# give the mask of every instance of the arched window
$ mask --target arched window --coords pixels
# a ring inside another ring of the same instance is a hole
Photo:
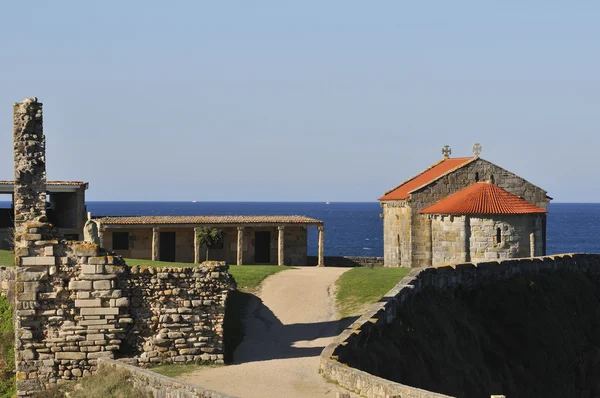
[[[494,175],[491,175],[490,178],[490,183],[494,184],[495,182],[495,180]]]
[[[477,171],[475,174],[475,181],[478,182],[479,182],[479,174]]]
[[[501,229],[499,228],[497,228],[496,235],[496,243],[499,244],[501,243]]]

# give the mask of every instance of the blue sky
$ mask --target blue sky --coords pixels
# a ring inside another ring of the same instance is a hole
[[[482,157],[524,177],[545,189],[558,202],[600,202],[598,175],[600,159],[600,3],[589,1],[568,2],[538,1],[451,1],[395,2],[331,1],[271,2],[35,1],[0,3],[0,132],[0,179],[12,179],[12,102],[35,95],[43,102],[48,154],[48,178],[89,181],[88,200],[373,201],[387,190],[441,158],[440,147],[449,143],[455,156],[470,156],[473,142],[482,143]]]

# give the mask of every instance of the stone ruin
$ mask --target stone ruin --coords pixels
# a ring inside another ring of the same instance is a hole
[[[223,327],[226,298],[235,285],[225,263],[205,263],[198,267],[180,268],[128,267],[122,258],[107,252],[96,243],[65,241],[57,229],[49,223],[46,214],[46,158],[42,119],[42,104],[34,97],[14,105],[14,155],[15,263],[16,267],[15,306],[15,358],[18,396],[28,396],[37,391],[51,388],[56,384],[88,375],[96,370],[98,358],[133,358],[141,365],[178,362],[207,361],[221,364],[224,358]]]

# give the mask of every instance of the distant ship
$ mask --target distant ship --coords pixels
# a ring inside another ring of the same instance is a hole
[[[192,203],[196,203],[197,201],[196,200],[192,200]]]
[[[329,202],[324,203],[327,205],[328,205],[331,203]]]

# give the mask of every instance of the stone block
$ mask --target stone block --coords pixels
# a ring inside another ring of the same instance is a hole
[[[73,252],[76,256],[89,257],[98,256],[99,246],[95,244],[81,243],[83,244],[75,244],[71,246]]]
[[[113,307],[125,307],[129,306],[129,299],[127,298],[119,298],[117,299],[111,299],[110,302],[110,306]]]
[[[107,290],[111,289],[111,282],[108,280],[96,280],[98,281],[94,281],[93,284],[94,290]]]
[[[91,290],[92,288],[92,282],[90,281],[70,281],[67,287],[71,290]]]
[[[80,352],[56,352],[54,357],[58,360],[82,360],[86,359],[86,353]]]
[[[92,341],[105,340],[105,335],[103,334],[89,334],[86,336],[86,340],[88,341]]]
[[[76,299],[75,302],[75,307],[101,307],[101,299],[97,298],[95,299]]]
[[[82,315],[118,315],[119,313],[119,308],[81,308],[80,313]]]
[[[96,272],[96,265],[84,264],[82,266],[81,264],[82,273],[85,274],[95,274]]]
[[[29,266],[50,265],[56,265],[56,258],[54,257],[20,257],[22,266]]]
[[[92,352],[88,354],[87,354],[89,359],[106,358],[111,358],[114,356],[113,355],[112,351],[102,351],[98,352]]]
[[[83,326],[96,325],[107,325],[108,321],[109,320],[103,319],[87,320],[87,319],[79,322],[79,324]]]

